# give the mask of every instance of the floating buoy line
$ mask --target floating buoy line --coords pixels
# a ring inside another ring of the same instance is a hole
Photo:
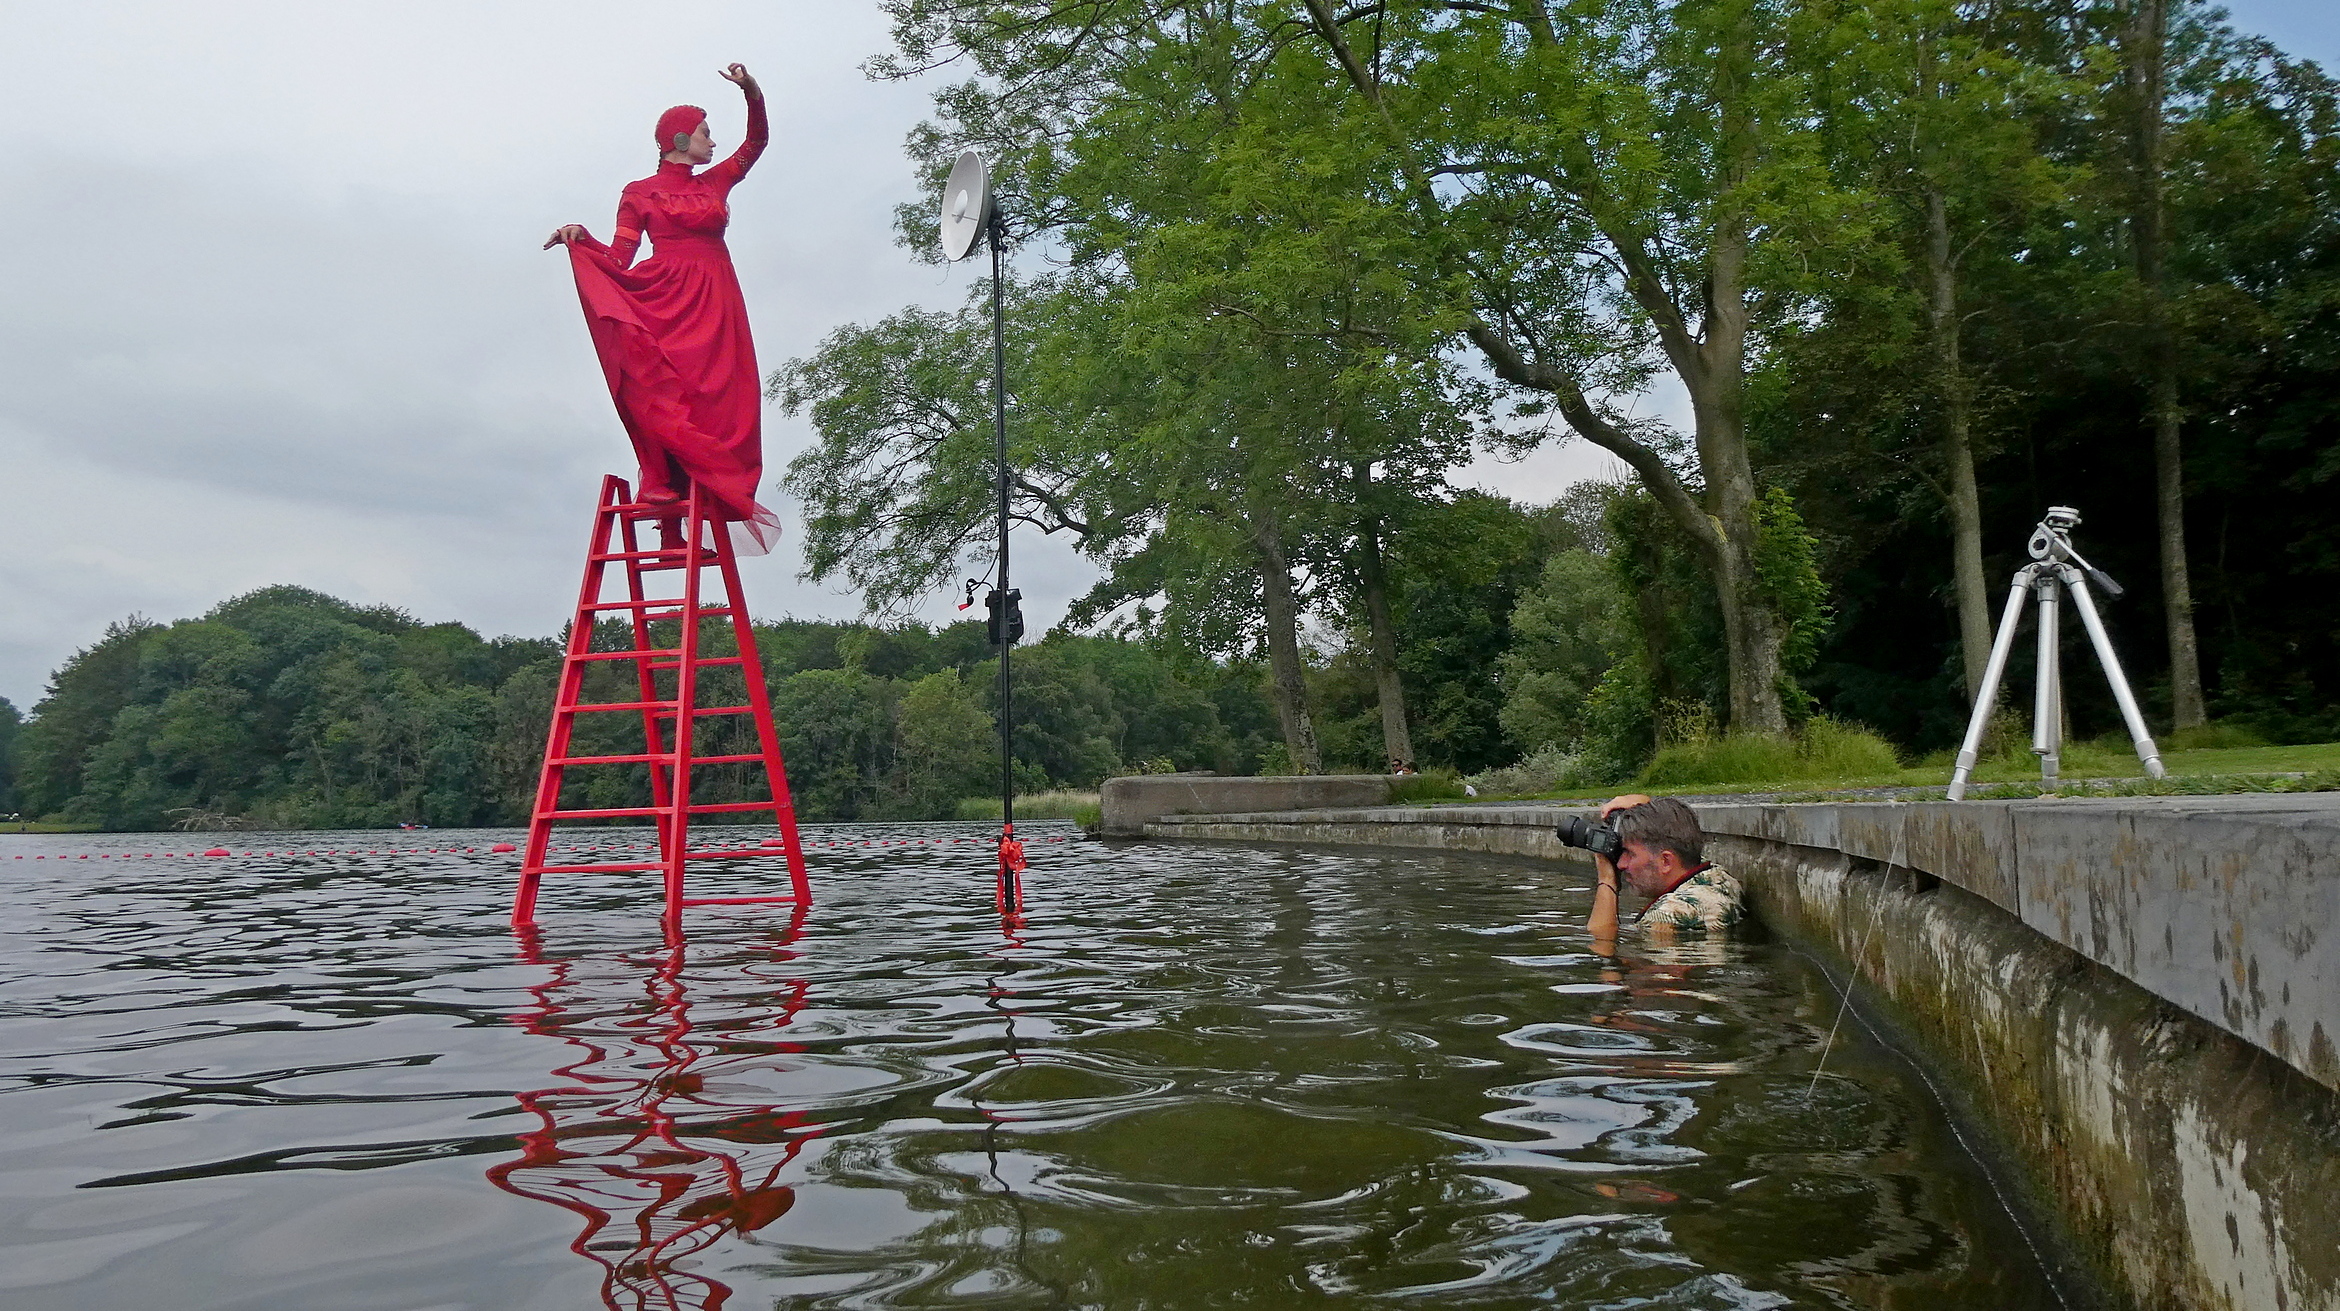
[[[56,860],[253,857],[276,858],[376,856],[403,856],[421,854],[506,854],[518,851],[513,843],[496,843],[489,847],[316,850],[248,850],[240,852],[218,847],[200,851],[184,851],[13,855],[14,860]],[[993,840],[986,838],[939,838],[806,842],[805,848],[893,847],[921,845],[988,844]],[[656,851],[656,844],[569,844],[550,846],[547,851],[585,852]],[[1037,841],[1059,843],[1069,840],[1063,836],[1051,836]],[[762,846],[780,846],[779,838],[763,840]]]

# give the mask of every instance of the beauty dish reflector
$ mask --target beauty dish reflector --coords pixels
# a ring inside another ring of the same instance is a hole
[[[987,165],[977,152],[969,149],[961,155],[954,167],[944,190],[939,225],[942,250],[947,260],[956,261],[967,257],[972,251],[988,220],[991,202]]]

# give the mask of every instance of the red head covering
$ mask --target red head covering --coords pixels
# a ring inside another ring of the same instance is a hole
[[[656,136],[661,154],[686,147],[689,139],[708,116],[704,109],[689,105],[678,105],[667,110],[659,118],[656,130]]]

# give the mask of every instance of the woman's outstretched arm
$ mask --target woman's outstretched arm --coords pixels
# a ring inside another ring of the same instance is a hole
[[[747,102],[746,137],[733,154],[700,176],[718,178],[727,185],[734,184],[743,177],[761,155],[768,142],[768,120],[764,98],[759,85],[742,64],[733,63],[720,75],[739,86]]]
[[[612,242],[606,245],[595,238],[582,225],[570,224],[556,230],[543,246],[548,249],[557,244],[579,247],[598,253],[610,259],[621,269],[630,267],[638,250],[645,220],[636,197],[630,192],[622,194]]]

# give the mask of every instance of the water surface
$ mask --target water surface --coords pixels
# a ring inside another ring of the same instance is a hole
[[[2055,1307],[2055,1293],[1913,1069],[1843,1026],[1821,1063],[1838,997],[1804,960],[1762,941],[1591,954],[1580,876],[1558,866],[1464,855],[1034,840],[1028,923],[1003,932],[974,826],[808,829],[817,903],[799,920],[774,907],[696,910],[679,941],[660,934],[648,876],[549,877],[539,933],[517,937],[504,923],[514,859],[486,849],[509,833],[233,835],[230,858],[175,856],[210,844],[169,834],[0,839],[0,1305],[93,1311],[224,1308],[384,1311],[623,1307]],[[765,891],[752,867],[713,876],[708,892]]]

